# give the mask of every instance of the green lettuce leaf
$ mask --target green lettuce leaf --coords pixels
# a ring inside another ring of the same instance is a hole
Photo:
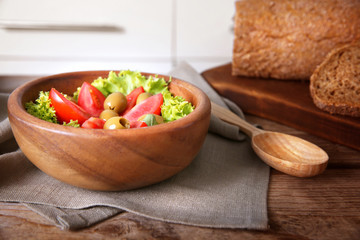
[[[78,128],[80,128],[80,123],[79,125],[78,120],[75,120],[75,121],[71,119],[70,122],[66,123],[67,122],[63,122],[63,125],[66,126],[70,126]]]
[[[73,93],[73,97],[72,97],[75,102],[79,101],[78,100],[78,98],[81,88],[82,87],[78,87],[76,91]]]
[[[93,81],[92,85],[96,87],[98,89],[106,96],[107,96],[111,93],[116,92],[120,92],[124,94],[125,95],[127,95],[134,89],[138,86],[142,86],[146,80],[145,76],[141,75],[141,73],[139,72],[134,72],[129,70],[125,70],[120,72],[117,74],[113,71],[109,72],[108,78],[104,78],[100,77],[97,79]]]
[[[152,76],[149,76],[149,77],[142,85],[146,93],[147,92],[148,92],[154,95],[160,93],[169,92],[168,89],[168,84],[165,80],[164,78],[160,78]],[[171,83],[171,78],[170,81]]]
[[[173,121],[181,118],[184,117],[189,114],[194,110],[194,108],[191,103],[179,96],[172,96],[172,94],[168,91],[163,93],[164,102],[161,108],[161,113],[163,118],[165,122]]]
[[[58,123],[55,112],[55,110],[51,105],[51,101],[49,98],[49,94],[48,90],[47,92],[40,91],[39,96],[35,101],[35,102],[30,101],[25,104],[25,108],[28,113],[43,120],[54,123]]]

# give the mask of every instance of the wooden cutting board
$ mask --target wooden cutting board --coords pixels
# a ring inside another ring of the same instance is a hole
[[[203,72],[202,75],[215,90],[221,95],[228,98],[238,104],[244,112],[258,116],[284,124],[329,140],[344,145],[360,150],[360,118],[337,115],[330,114],[319,109],[313,104],[309,89],[309,81],[287,80],[279,80],[256,78],[231,76],[231,64],[227,64]]]

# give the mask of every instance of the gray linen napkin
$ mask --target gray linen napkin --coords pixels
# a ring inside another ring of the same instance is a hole
[[[40,171],[24,156],[22,152],[14,147],[0,155],[0,201],[22,203],[46,218],[62,229],[77,229],[86,227],[103,220],[123,211],[128,211],[155,219],[176,223],[205,227],[226,228],[267,229],[267,193],[269,177],[269,167],[262,162],[253,152],[248,138],[243,135],[238,129],[212,116],[210,129],[202,149],[192,163],[184,170],[173,177],[160,183],[151,186],[129,191],[117,192],[108,192],[92,191],[70,186],[52,178]],[[224,106],[228,106],[242,117],[241,110],[234,104],[221,98],[192,67],[183,62],[169,74],[173,76],[187,80],[204,90],[213,101]],[[1,148],[8,141],[12,139],[9,123],[6,117],[6,95],[1,95],[0,130],[0,140]]]

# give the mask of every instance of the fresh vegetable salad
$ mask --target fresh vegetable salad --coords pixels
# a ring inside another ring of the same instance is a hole
[[[127,70],[117,73],[111,70],[107,78],[100,77],[91,83],[85,82],[74,92],[73,96],[69,96],[60,92],[54,88],[47,92],[41,91],[38,98],[33,102],[29,102],[25,104],[27,112],[37,117],[46,121],[75,127],[107,129],[119,129],[136,128],[156,125],[176,120],[181,118],[191,113],[194,109],[191,103],[179,96],[173,96],[168,89],[168,84],[165,79],[155,76],[151,76],[147,77],[138,72]]]

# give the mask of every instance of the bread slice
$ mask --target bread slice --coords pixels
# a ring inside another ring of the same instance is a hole
[[[360,42],[348,45],[335,49],[328,54],[325,59],[315,70],[310,79],[310,92],[314,102],[317,107],[325,111],[335,114],[347,115],[356,117],[360,117]]]

